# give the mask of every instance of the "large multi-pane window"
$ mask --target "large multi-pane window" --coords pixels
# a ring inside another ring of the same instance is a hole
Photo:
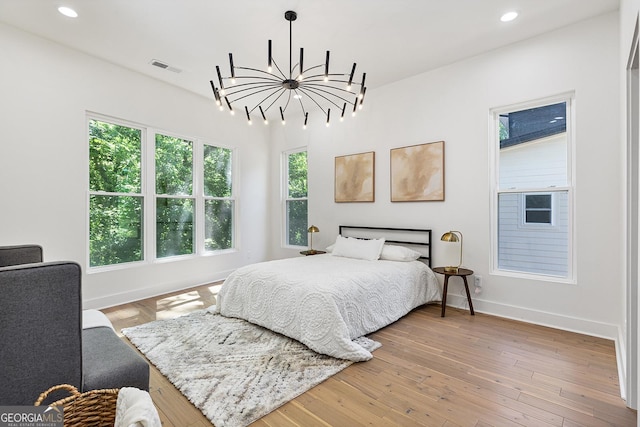
[[[572,201],[573,185],[571,169],[572,148],[571,139],[571,95],[493,111],[495,138],[492,142],[495,161],[493,257],[493,270],[502,272],[531,275],[569,281],[573,279],[572,267],[573,263],[572,226],[573,205]]]
[[[288,246],[307,246],[307,240],[308,236],[307,229],[308,216],[307,183],[307,154],[306,149],[284,152],[284,192],[285,196],[284,200],[285,222],[284,226],[285,232],[285,244]]]
[[[91,268],[230,249],[234,248],[234,211],[235,201],[232,189],[233,150],[214,146],[201,141],[172,136],[147,128],[96,116],[89,118],[89,167],[90,171],[89,194],[89,261]]]

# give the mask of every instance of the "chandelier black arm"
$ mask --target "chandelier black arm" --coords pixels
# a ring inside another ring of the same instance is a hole
[[[265,82],[271,82],[279,84],[283,83],[282,82],[282,80],[275,77],[252,76],[236,76],[235,79],[238,80],[243,80],[250,79],[259,80]],[[228,86],[236,86],[239,84],[235,83]]]
[[[306,117],[308,113],[305,110],[304,105],[302,101],[302,97],[301,96],[297,96],[299,97],[297,98],[299,102],[303,117],[307,118]],[[323,112],[325,111],[321,109],[323,108],[319,106],[319,107]],[[317,102],[313,101],[317,104],[315,105],[318,105]],[[306,119],[305,121],[305,126],[306,124]],[[297,94],[297,90],[298,90],[297,88],[296,92]]]
[[[309,92],[313,93],[313,91],[308,90],[304,90],[299,87],[297,90],[298,90],[304,94],[326,115],[327,113],[323,107],[315,100],[313,96],[311,96],[305,92]],[[326,99],[330,103],[339,107],[336,103],[327,98],[322,95],[318,94],[318,96],[320,96]],[[302,108],[304,114],[304,107],[302,102],[302,98],[300,98],[299,100]]]
[[[281,82],[277,81],[277,82],[269,80],[270,81],[260,81],[252,82],[237,84],[230,86],[225,89],[225,93],[230,94],[244,91],[252,89],[248,86],[258,87],[269,86],[282,86]],[[239,90],[238,88],[244,88]]]
[[[283,88],[281,92],[274,100],[271,104],[264,109],[265,112],[269,110],[284,94],[285,93],[285,89]],[[284,110],[283,108],[283,112],[284,112],[286,108],[286,104]],[[288,106],[288,102],[287,100],[287,104]]]
[[[288,78],[282,71],[273,57],[272,58],[272,63],[278,71],[279,72],[282,79],[286,79]]]
[[[249,95],[255,95],[259,93],[264,92],[268,90],[272,90],[272,93],[271,93],[257,103],[256,104],[249,112],[253,112],[256,108],[273,96],[277,94],[278,90],[280,90],[284,91],[286,89],[282,88],[278,88],[274,89],[264,89],[260,91],[253,93]]]
[[[320,91],[314,88],[305,87],[307,88],[297,88],[303,93],[307,92],[310,93],[306,96],[309,98],[324,112],[324,110],[318,103],[314,98],[311,94],[318,96],[322,98],[331,104],[339,108],[342,108],[342,105],[339,104],[334,100],[335,98],[337,98],[353,106],[353,102],[348,101],[347,99],[340,96],[335,95],[329,92],[324,91]],[[330,97],[326,96],[321,92],[327,93],[334,98],[334,99]]]
[[[241,67],[235,66],[236,70],[242,70],[253,71],[257,73],[263,74],[267,74],[275,79],[281,80],[280,76],[276,74],[268,72],[269,71],[262,70],[258,68],[245,67]],[[276,69],[277,67],[281,74],[282,72],[278,67],[277,63],[276,65]],[[272,62],[275,64],[275,61]],[[238,78],[238,76],[235,77]]]
[[[238,89],[234,90],[232,89],[227,91],[225,96],[227,97],[237,95],[244,92],[251,91],[255,91],[257,92],[252,92],[242,97],[250,96],[255,93],[260,93],[259,89],[268,88],[264,90],[271,88],[280,88],[281,86],[280,84],[266,83],[255,83],[253,84],[247,84],[244,86],[253,86],[251,87],[246,87],[242,89]],[[243,98],[237,98],[231,102],[236,102],[237,100]],[[236,88],[240,86],[236,86]]]
[[[272,91],[275,93],[276,91],[281,89],[284,90],[283,88],[279,87],[270,86],[263,89],[252,92],[245,95],[232,100],[231,103],[236,103],[241,100],[248,97],[253,96],[266,91]],[[264,99],[254,107],[250,110],[253,111],[260,103],[264,102]],[[265,98],[266,99],[269,97]]]
[[[330,95],[341,99],[353,105],[353,102],[349,101],[340,94],[337,94],[327,90],[330,89],[354,96],[358,96],[358,92],[351,91],[338,87],[319,84],[311,83],[307,83],[299,87],[305,88],[321,91]]]
[[[314,75],[306,77],[303,81],[320,81],[324,82],[324,74],[316,74],[318,75]],[[343,80],[333,79],[331,78],[326,82],[344,83],[346,85],[350,82],[347,80]],[[351,84],[353,86],[360,86],[363,84],[360,82],[352,81]],[[329,74],[329,76],[342,76],[346,77],[349,75],[345,74],[341,74],[335,73],[337,74]],[[317,78],[319,80],[311,80]]]

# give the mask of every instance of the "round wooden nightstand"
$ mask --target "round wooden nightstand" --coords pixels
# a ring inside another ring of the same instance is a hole
[[[300,254],[307,256],[314,255],[323,254],[327,253],[325,251],[315,250],[307,250],[305,251],[301,251]]]
[[[468,269],[459,267],[456,271],[448,271],[443,267],[436,267],[432,269],[436,273],[444,275],[444,281],[442,303],[441,317],[445,316],[446,301],[447,297],[448,283],[449,277],[454,276],[462,277],[464,284],[468,302],[471,316],[475,314],[474,311],[471,298],[467,280],[467,276],[474,274],[473,270]]]

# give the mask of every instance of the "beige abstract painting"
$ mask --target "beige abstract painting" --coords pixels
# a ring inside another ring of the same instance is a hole
[[[375,194],[374,174],[375,166],[375,152],[364,153],[335,157],[335,202],[374,202]]]
[[[391,149],[390,159],[391,181],[391,202],[422,201],[444,201],[444,141]]]

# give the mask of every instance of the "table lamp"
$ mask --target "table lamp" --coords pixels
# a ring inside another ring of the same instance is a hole
[[[310,233],[310,245],[309,252],[311,253],[315,253],[315,251],[313,248],[313,234],[319,232],[319,228],[313,225],[308,228],[308,232]]]
[[[462,264],[462,244],[463,238],[461,232],[452,230],[443,234],[440,241],[451,242],[455,243],[459,241],[460,243],[460,255],[459,264],[456,266],[446,266],[444,271],[450,272],[457,273]],[[458,236],[459,233],[459,238]]]

